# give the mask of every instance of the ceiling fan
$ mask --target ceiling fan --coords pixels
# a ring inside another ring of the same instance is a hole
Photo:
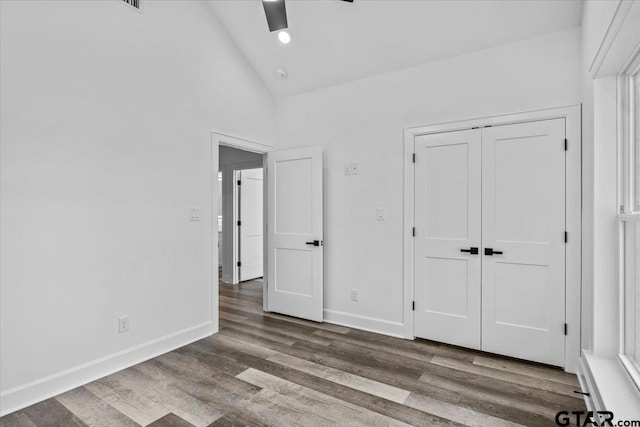
[[[286,11],[285,0],[262,0],[269,29],[270,32],[279,31],[288,28],[288,25]],[[352,4],[354,0],[341,0]]]

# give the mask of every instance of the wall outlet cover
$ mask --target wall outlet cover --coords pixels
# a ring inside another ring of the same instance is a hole
[[[192,208],[188,208],[188,217],[189,221],[200,221],[201,219],[201,209],[198,207],[190,207]]]
[[[119,333],[123,333],[129,331],[130,322],[129,321],[129,317],[130,316],[126,315],[124,316],[120,316],[118,319],[118,331]]]

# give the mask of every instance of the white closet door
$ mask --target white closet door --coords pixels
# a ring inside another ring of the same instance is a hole
[[[415,173],[415,294],[414,331],[416,336],[477,349],[480,349],[481,257],[477,251],[481,245],[481,144],[480,129],[429,135],[416,138],[415,147],[416,158]]]
[[[268,207],[268,283],[267,292],[268,310],[284,314],[316,321],[323,320],[323,181],[322,147],[309,147],[305,148],[270,152],[267,157]]]
[[[482,338],[482,350],[559,366],[564,366],[565,278],[565,153],[564,149],[565,127],[564,119],[552,120],[487,128],[482,131]]]
[[[239,189],[240,195],[239,211],[240,257],[241,265],[239,269],[240,281],[244,281],[254,279],[263,276],[263,194],[264,190],[263,185],[263,168],[242,170],[238,172],[241,184]]]

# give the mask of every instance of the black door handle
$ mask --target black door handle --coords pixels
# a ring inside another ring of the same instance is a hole
[[[470,253],[471,254],[476,255],[480,252],[479,251],[478,247],[471,247],[468,249],[460,249],[460,252]]]
[[[487,256],[491,256],[495,254],[498,255],[502,255],[503,253],[502,251],[498,251],[493,249],[494,248],[485,248],[484,250],[484,254]]]
[[[319,246],[320,246],[320,241],[318,240],[313,240],[315,241],[307,242],[306,241],[306,245]]]

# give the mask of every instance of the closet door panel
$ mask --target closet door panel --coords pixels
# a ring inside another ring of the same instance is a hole
[[[564,365],[565,279],[565,153],[564,149],[565,127],[564,119],[544,121],[486,128],[482,130],[482,320],[482,350],[559,366]]]
[[[415,336],[473,348],[480,349],[480,298],[481,258],[478,252],[473,253],[472,248],[479,250],[481,234],[480,226],[481,204],[481,147],[480,130],[465,131],[428,135],[416,138],[415,197],[415,223],[416,227],[415,246]]]

